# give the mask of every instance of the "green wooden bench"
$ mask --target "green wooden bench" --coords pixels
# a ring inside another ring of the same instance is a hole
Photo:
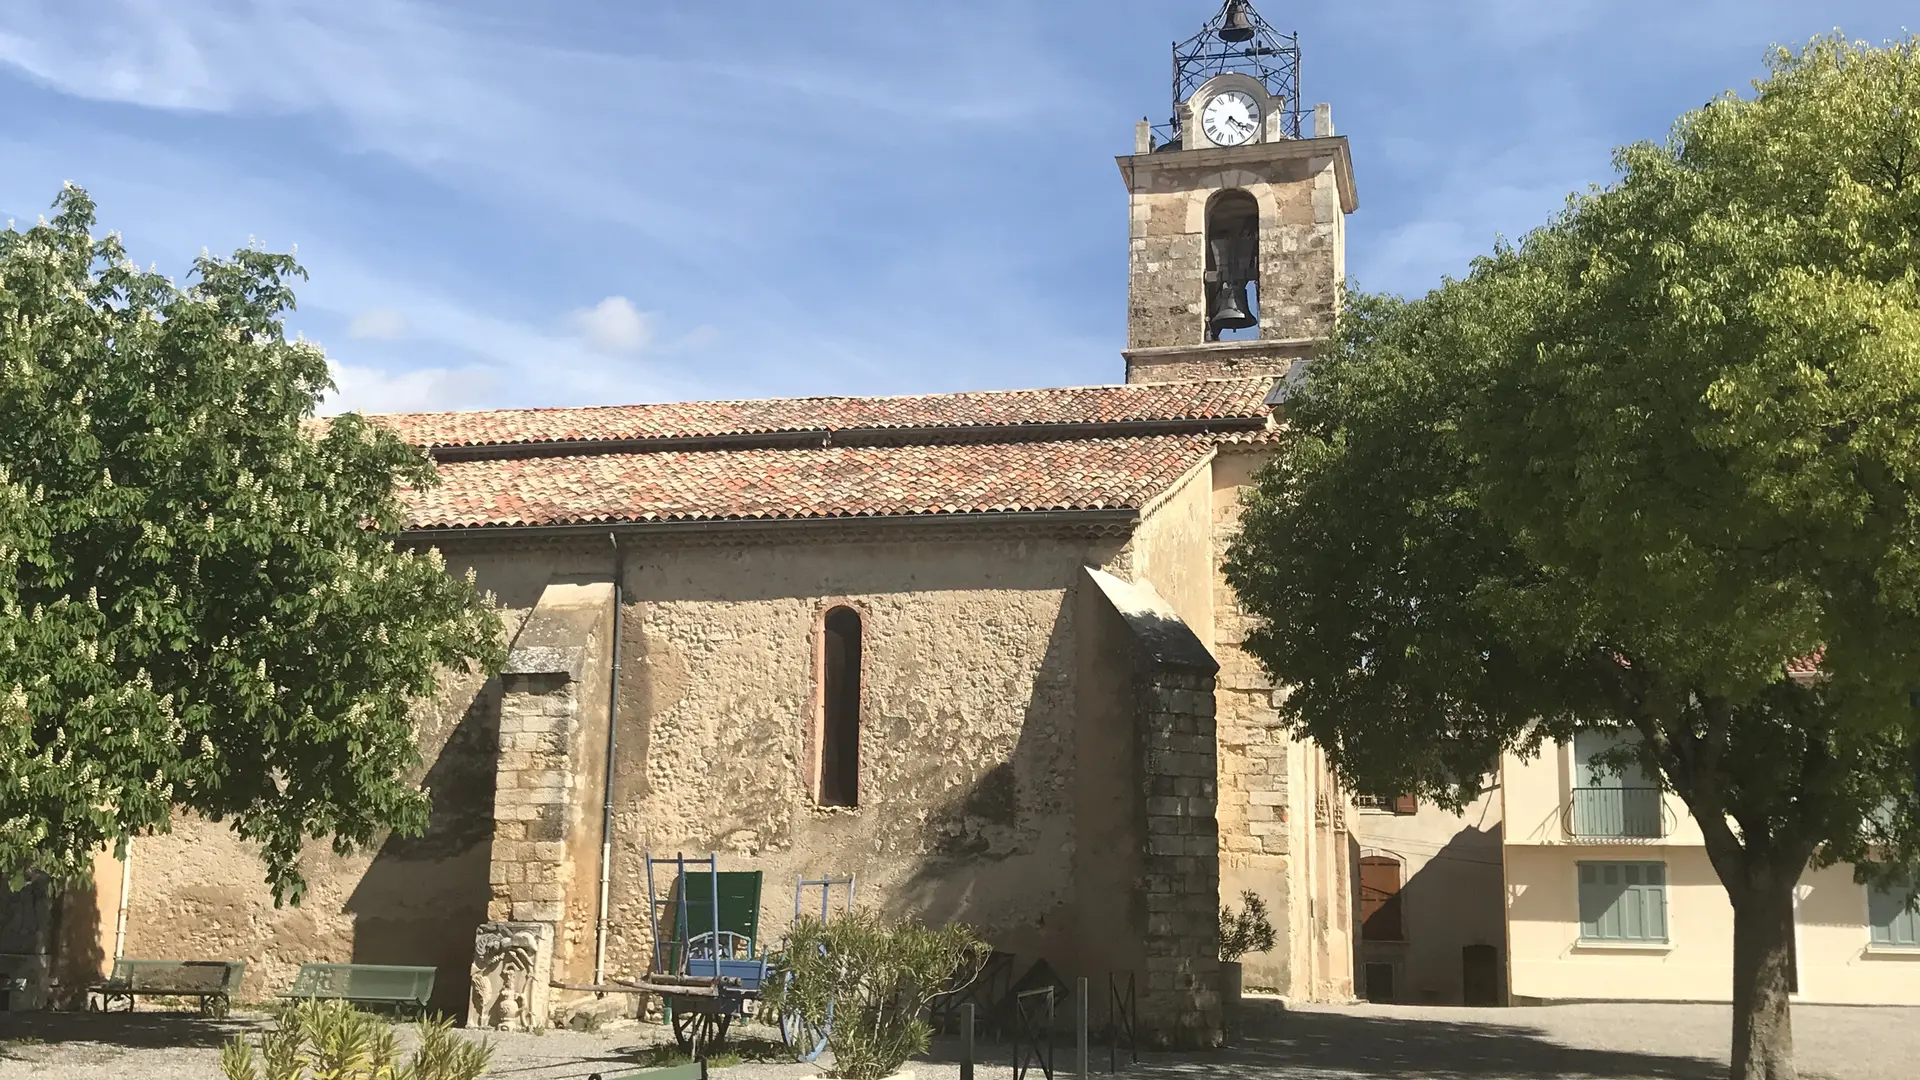
[[[647,1070],[614,1076],[604,1076],[599,1073],[591,1074],[587,1080],[708,1080],[707,1066],[705,1060],[698,1060],[681,1065]]]
[[[94,1011],[111,1011],[116,1004],[124,1003],[127,1011],[132,1011],[137,996],[197,998],[200,1013],[217,1018],[227,1016],[232,998],[241,988],[245,964],[239,961],[204,961],[121,959],[115,961],[109,978],[88,985],[88,1008]]]
[[[359,1005],[389,1005],[403,1015],[424,1016],[434,983],[436,969],[431,967],[317,963],[303,964],[290,988],[277,996],[288,999],[344,1000]]]

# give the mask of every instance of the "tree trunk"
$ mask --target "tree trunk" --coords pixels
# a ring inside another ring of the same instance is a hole
[[[1728,888],[1734,911],[1732,1080],[1796,1080],[1789,999],[1790,980],[1794,962],[1793,893],[1798,876],[1761,871],[1743,888]]]

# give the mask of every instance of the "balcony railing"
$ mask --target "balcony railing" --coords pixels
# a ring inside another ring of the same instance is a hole
[[[1580,838],[1625,839],[1659,838],[1666,835],[1666,825],[1660,789],[1652,787],[1583,787],[1572,790],[1569,831],[1572,836]]]

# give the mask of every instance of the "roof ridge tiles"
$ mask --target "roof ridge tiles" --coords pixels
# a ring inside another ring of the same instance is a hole
[[[711,439],[810,432],[972,429],[1263,422],[1271,413],[1272,376],[1245,376],[1189,381],[871,397],[772,398],[755,400],[678,402],[574,408],[489,410],[461,412],[375,414],[367,418],[416,445],[436,449]]]
[[[1142,382],[1081,384],[1066,386],[997,388],[880,395],[839,394],[780,396],[753,398],[700,398],[677,400],[563,406],[511,406],[487,409],[406,411],[362,413],[370,421],[404,417],[467,416],[482,414],[583,412],[707,405],[758,405],[793,402],[896,401],[925,399],[1076,392],[1144,390],[1186,385],[1273,382],[1275,375],[1230,375]]]

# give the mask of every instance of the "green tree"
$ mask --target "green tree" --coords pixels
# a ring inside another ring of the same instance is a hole
[[[1809,866],[1852,863],[1862,877],[1902,880],[1920,860],[1920,726],[1908,695],[1920,682],[1920,252],[1920,50],[1912,40],[1874,49],[1834,37],[1775,54],[1753,97],[1725,96],[1682,118],[1668,143],[1621,149],[1616,183],[1578,197],[1548,226],[1477,261],[1470,274],[1414,301],[1356,295],[1337,336],[1288,407],[1277,455],[1252,493],[1227,572],[1245,607],[1265,620],[1247,645],[1290,691],[1283,712],[1356,789],[1417,792],[1456,808],[1477,794],[1505,751],[1527,755],[1586,726],[1627,734],[1614,765],[1635,760],[1689,808],[1734,909],[1733,1076],[1794,1077],[1788,997],[1794,885]],[[1818,677],[1794,677],[1789,665],[1817,658]]]
[[[308,422],[330,379],[321,350],[282,333],[299,268],[290,256],[243,249],[228,260],[201,256],[185,289],[130,262],[117,236],[93,238],[94,207],[84,191],[68,186],[48,222],[0,234],[0,870],[84,877],[94,850],[166,828],[176,808],[224,821],[261,849],[276,900],[299,900],[303,884],[295,863],[304,839],[328,837],[339,852],[372,842],[383,830],[421,831],[427,803],[407,775],[420,760],[407,710],[445,668],[497,664],[503,632],[491,602],[445,572],[437,554],[396,550],[400,486],[432,483],[431,463],[394,437],[349,414],[319,429]]]

